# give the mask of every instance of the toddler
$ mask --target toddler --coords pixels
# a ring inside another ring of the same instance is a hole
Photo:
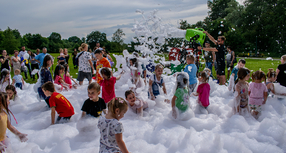
[[[67,64],[64,65],[65,71],[63,75],[64,78],[64,82],[69,85],[69,87],[72,87],[76,89],[78,84],[77,83],[70,75],[69,72],[69,65]],[[73,85],[71,81],[71,79],[75,84]]]
[[[143,116],[143,110],[147,109],[148,108],[148,104],[147,102],[140,99],[136,98],[135,93],[131,90],[127,90],[125,93],[125,97],[128,103],[129,103],[129,107],[131,108],[133,112],[140,115],[141,116]]]
[[[199,85],[197,89],[196,93],[192,93],[193,95],[198,96],[198,101],[197,99],[199,106],[200,104],[200,109],[202,113],[208,113],[207,110],[208,105],[209,107],[209,102],[210,88],[210,84],[209,86],[208,81],[209,77],[205,71],[202,71],[201,73],[200,71],[198,75]]]
[[[22,91],[22,87],[24,84],[24,80],[22,76],[20,74],[21,71],[18,69],[15,70],[15,75],[14,75],[12,84],[14,85],[15,83],[15,87],[17,87],[21,89]]]
[[[286,91],[283,92],[285,93],[279,93],[275,92],[274,85],[273,83],[275,82],[277,76],[275,71],[273,70],[275,69],[270,68],[267,74],[267,79],[265,84],[267,88],[268,92],[268,96],[269,95],[271,91],[274,95],[277,95],[286,96]]]
[[[139,70],[137,58],[133,57],[135,58],[131,58],[130,61],[131,78],[132,83],[135,85],[135,89],[140,88],[144,86],[142,78],[140,77],[140,73],[141,74]]]
[[[82,110],[82,117],[86,116],[86,114],[90,115],[94,117],[98,117],[101,116],[102,112],[103,111],[106,115],[106,105],[103,99],[99,97],[100,91],[100,85],[98,83],[94,82],[92,82],[88,87],[88,97],[89,97],[84,103],[81,110]]]
[[[63,90],[64,87],[66,90],[67,90],[73,87],[72,86],[72,85],[65,83],[61,76],[62,73],[63,75],[64,71],[64,66],[60,65],[57,65],[55,69],[54,76],[54,83],[59,85],[61,86],[61,90]]]
[[[197,84],[197,76],[196,78],[197,70],[197,66],[194,64],[195,58],[193,55],[189,55],[186,57],[187,63],[188,65],[185,67],[184,72],[188,73],[189,77],[189,86],[190,92],[193,92]]]
[[[105,103],[108,103],[111,99],[115,98],[115,90],[114,85],[115,87],[116,80],[119,80],[121,76],[122,73],[117,77],[112,76],[112,72],[109,68],[105,67],[100,69],[100,73],[103,79],[99,83],[101,87],[102,85],[102,98],[104,99]]]
[[[189,101],[190,95],[190,90],[188,87],[188,74],[183,72],[179,72],[178,74],[177,72],[176,87],[176,91],[173,97],[171,102],[172,106],[172,115],[175,119],[180,115],[188,110],[190,105]]]
[[[241,110],[245,108],[248,110],[248,90],[249,86],[247,81],[249,80],[250,76],[250,70],[246,68],[240,68],[238,71],[237,76],[238,74],[238,79],[236,80],[235,91],[235,96],[234,105],[233,109],[235,115],[237,113],[241,114]]]
[[[122,138],[123,128],[122,123],[118,121],[123,118],[125,113],[127,112],[128,106],[127,102],[122,98],[118,97],[116,97],[111,100],[108,104],[108,112],[106,116],[105,117],[101,117],[98,122],[98,127],[100,131],[100,148],[99,152],[101,153],[112,152],[128,153],[127,147],[126,146]]]
[[[167,96],[166,86],[165,88],[165,83],[162,76],[163,70],[163,66],[160,64],[159,64],[155,66],[155,74],[151,75],[149,81],[149,92],[148,96],[153,100],[155,100],[156,96],[158,96],[160,93],[160,88],[163,87],[163,91]]]
[[[249,105],[251,114],[257,119],[258,118],[258,114],[261,112],[261,108],[262,104],[265,104],[267,99],[268,94],[267,93],[267,88],[265,84],[261,82],[264,80],[266,83],[266,77],[263,71],[259,70],[252,74],[252,80],[255,82],[250,83],[248,91],[249,93]]]

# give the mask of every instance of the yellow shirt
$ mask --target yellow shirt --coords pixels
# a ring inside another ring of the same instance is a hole
[[[6,137],[7,124],[7,120],[8,118],[6,113],[0,113],[0,141],[3,141]]]

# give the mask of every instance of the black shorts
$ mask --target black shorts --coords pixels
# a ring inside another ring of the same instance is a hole
[[[233,64],[231,66],[231,61],[227,61],[227,68],[230,68],[228,67],[233,68],[234,67]]]
[[[92,78],[92,73],[90,72],[85,72],[79,71],[78,74],[77,80],[79,81],[83,81],[86,77],[87,78],[89,82]]]
[[[225,62],[223,61],[217,61],[217,74],[220,75],[225,75]]]

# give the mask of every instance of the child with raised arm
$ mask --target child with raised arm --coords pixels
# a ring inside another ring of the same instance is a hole
[[[249,97],[249,106],[251,114],[257,119],[260,112],[261,112],[261,108],[262,104],[265,104],[268,96],[267,92],[267,88],[266,86],[262,81],[266,82],[266,77],[263,71],[259,70],[253,73],[252,74],[252,78],[253,82],[251,83],[250,84],[248,89]]]
[[[115,98],[115,89],[114,87],[117,79],[118,81],[121,77],[122,72],[119,76],[115,77],[112,75],[112,71],[109,68],[105,67],[100,69],[100,73],[103,79],[99,83],[101,87],[102,85],[102,98],[104,99],[105,103],[107,103],[114,98]]]
[[[129,103],[129,107],[131,108],[133,112],[140,115],[141,116],[143,116],[143,110],[148,108],[148,104],[147,102],[140,99],[136,97],[134,92],[131,90],[127,90],[125,93],[125,97],[128,103]]]
[[[117,97],[113,99],[108,103],[108,112],[106,116],[105,117],[101,117],[98,122],[98,127],[100,131],[100,147],[99,152],[102,153],[112,152],[123,153],[129,153],[125,144],[122,137],[123,130],[123,126],[121,122],[118,121],[123,118],[128,109],[128,104],[123,98]]]
[[[102,113],[103,111],[106,115],[106,105],[103,99],[99,97],[100,91],[100,85],[98,83],[94,82],[92,82],[88,87],[88,97],[89,97],[84,103],[81,109],[82,111],[82,117],[85,117],[86,115],[90,115],[94,117],[98,117],[102,115]]]
[[[46,83],[41,86],[43,87],[41,87],[44,93],[47,97],[51,97],[49,99],[49,105],[51,109],[51,124],[59,123],[61,122],[65,122],[69,121],[72,116],[73,114],[74,116],[74,109],[70,102],[62,95],[59,93],[55,92],[54,84],[51,82],[46,82]],[[56,121],[55,120],[55,113],[56,111],[59,115]]]
[[[197,71],[197,67],[194,62],[195,58],[193,55],[187,55],[187,58],[186,56],[187,64],[189,64],[185,67],[184,72],[188,73],[189,77],[189,86],[190,92],[193,92],[197,84],[197,76],[196,78]]]
[[[190,90],[188,87],[189,82],[188,84],[189,77],[188,79],[188,74],[183,72],[179,72],[178,74],[177,72],[176,83],[176,91],[173,97],[171,102],[172,106],[172,115],[175,119],[183,113],[187,111],[188,110],[190,105],[189,101],[190,95]]]
[[[160,64],[159,64],[155,66],[155,72],[154,74],[150,76],[149,83],[149,93],[148,95],[151,100],[155,100],[156,96],[158,96],[160,93],[160,88],[163,87],[163,91],[167,96],[167,93],[164,80],[163,79],[162,75],[164,67]]]
[[[14,74],[12,85],[16,84],[15,85],[15,87],[17,87],[21,89],[22,91],[22,87],[24,84],[24,80],[22,76],[20,74],[21,71],[18,69],[15,70],[15,76]]]
[[[23,142],[27,141],[27,134],[24,134],[20,132],[13,126],[12,126],[10,121],[8,117],[9,115],[10,117],[10,111],[8,108],[8,103],[7,103],[9,98],[6,99],[3,93],[0,92],[0,128],[0,151],[1,153],[7,151],[5,152],[10,152],[9,141],[8,137],[6,136],[6,132],[7,128],[18,137],[19,137],[20,141]],[[8,95],[7,97],[9,97]]]
[[[238,78],[237,79],[235,83],[235,96],[233,110],[235,115],[237,113],[241,114],[242,111],[241,110],[245,108],[249,111],[248,106],[248,91],[249,85],[247,81],[249,80],[250,76],[250,70],[246,68],[240,68],[237,73]]]
[[[209,75],[208,77],[207,72],[203,71],[200,71],[198,75],[199,85],[197,89],[196,93],[192,93],[193,95],[198,96],[198,97],[197,101],[200,107],[199,107],[201,112],[206,114],[208,113],[207,108],[209,105],[210,86],[208,83]]]

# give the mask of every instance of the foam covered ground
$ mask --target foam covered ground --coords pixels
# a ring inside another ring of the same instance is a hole
[[[281,153],[286,152],[286,119],[285,110],[286,100],[279,100],[269,97],[258,120],[255,119],[247,114],[243,116],[239,115],[232,115],[231,101],[234,98],[232,93],[227,90],[227,87],[214,84],[211,87],[215,89],[210,98],[209,114],[200,114],[196,106],[196,97],[191,97],[190,101],[192,109],[194,113],[189,120],[185,121],[174,120],[171,115],[171,106],[159,99],[156,103],[148,100],[150,108],[141,118],[129,110],[121,121],[124,127],[123,138],[129,151],[133,153],[178,153],[197,152],[201,153],[210,152],[219,152],[223,153],[230,152],[246,153],[255,152],[270,152]],[[28,134],[29,141],[22,143],[8,130],[7,134],[10,138],[12,149],[17,153],[91,153],[98,152],[99,148],[99,131],[97,127],[98,119],[92,117],[81,119],[81,107],[83,103],[87,98],[87,81],[84,85],[75,90],[61,92],[72,104],[75,110],[75,114],[69,123],[63,124],[50,125],[51,121],[50,115],[51,113],[44,101],[38,102],[37,95],[33,89],[34,84],[26,84],[24,90],[18,90],[19,101],[11,101],[10,108],[19,123],[17,125],[12,118],[12,123],[19,131]],[[168,98],[171,98],[175,82],[174,76],[164,76],[168,93]],[[128,86],[122,84],[124,77],[116,85],[116,96],[124,98],[124,93]],[[143,89],[141,97],[148,98],[146,93]]]

